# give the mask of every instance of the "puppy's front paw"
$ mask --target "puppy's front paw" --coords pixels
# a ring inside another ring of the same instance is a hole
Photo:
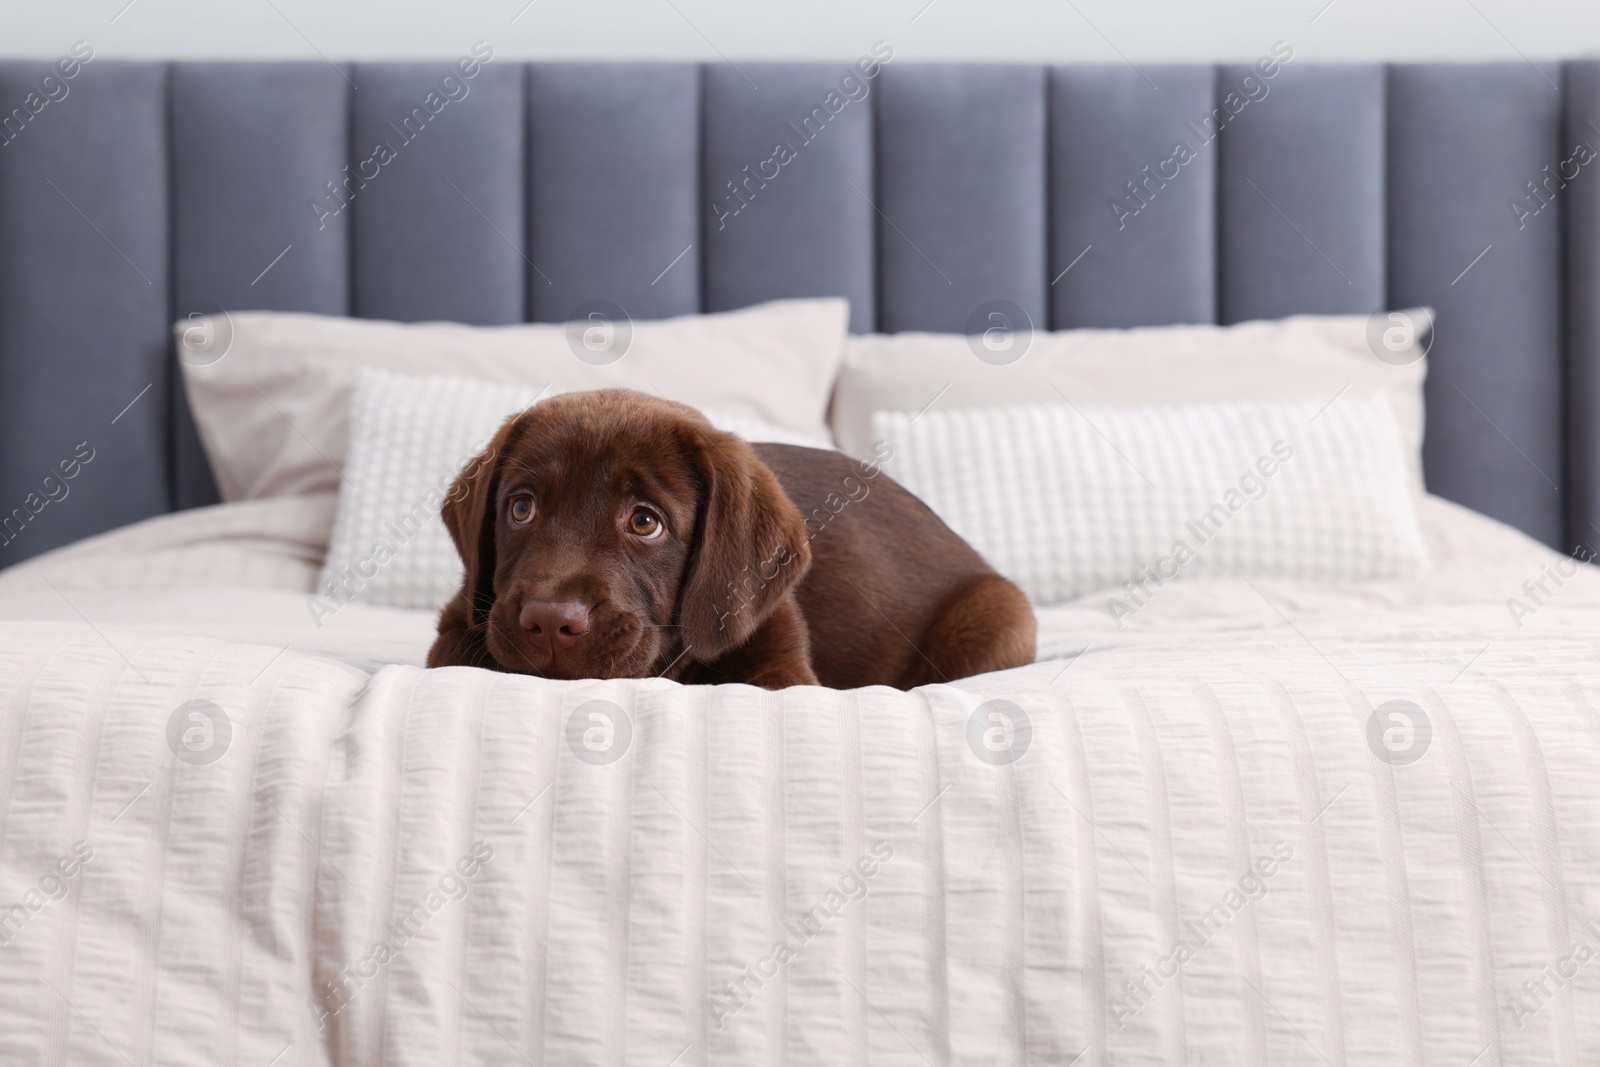
[[[748,684],[764,689],[779,690],[795,686],[816,686],[821,683],[809,666],[776,665],[756,673],[748,680]]]

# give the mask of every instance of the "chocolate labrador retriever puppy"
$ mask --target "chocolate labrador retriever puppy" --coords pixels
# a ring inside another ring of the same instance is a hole
[[[1028,600],[917,499],[889,479],[875,461],[859,463],[835,452],[774,444],[753,445],[714,427],[693,408],[626,390],[607,390],[552,397],[509,420],[451,488],[442,515],[466,568],[462,589],[443,610],[428,666],[467,665],[564,679],[663,676],[687,683],[741,682],[772,689],[811,683],[843,688],[882,684],[904,689],[1030,663],[1035,652],[1035,621]]]

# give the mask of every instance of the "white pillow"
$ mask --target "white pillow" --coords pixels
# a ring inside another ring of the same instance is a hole
[[[1358,394],[1334,402],[1200,405],[1116,409],[1060,405],[925,413],[881,412],[872,417],[873,433],[891,444],[894,456],[883,466],[1040,606],[1126,583],[1124,606],[1135,606],[1173,578],[1275,578],[1335,581],[1416,575],[1429,565],[1390,405],[1382,395]]]
[[[351,395],[362,367],[416,375],[454,375],[561,392],[624,386],[783,429],[814,445],[832,447],[825,416],[847,332],[848,302],[834,299],[776,301],[732,312],[650,321],[604,320],[478,328],[450,323],[405,324],[294,313],[234,312],[179,321],[175,327],[185,383],[199,433],[224,502],[336,490],[346,459]]]
[[[329,548],[310,608],[318,624],[352,599],[371,605],[437,610],[459,589],[463,568],[439,513],[452,482],[507,418],[541,399],[540,390],[472,379],[404,376],[364,368],[357,376],[351,404],[349,450]],[[712,412],[706,415],[717,426],[753,441],[808,444],[807,437],[745,417]]]
[[[1299,401],[1326,403],[1338,394],[1387,393],[1395,405],[1404,449],[1420,493],[1425,353],[1431,341],[1432,312],[1424,308],[1371,315],[1305,316],[1224,326],[1188,325],[1111,329],[994,333],[987,347],[983,337],[918,333],[851,337],[834,395],[832,423],[839,449],[859,459],[871,455],[871,415],[882,410],[917,412],[933,402],[932,411],[1059,403],[1121,407],[1182,404]]]

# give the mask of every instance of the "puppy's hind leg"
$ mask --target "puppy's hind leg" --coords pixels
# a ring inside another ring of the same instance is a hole
[[[1034,661],[1036,649],[1036,627],[1033,609],[1021,590],[1000,575],[992,572],[973,575],[962,581],[948,595],[916,644],[921,655],[912,656],[897,686],[906,689],[1024,665]]]

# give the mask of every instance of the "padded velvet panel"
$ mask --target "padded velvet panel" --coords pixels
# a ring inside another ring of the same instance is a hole
[[[339,315],[350,312],[348,212],[320,218],[312,203],[327,199],[326,182],[339,180],[346,162],[348,85],[338,71],[320,62],[175,64],[172,69],[172,142],[174,282],[180,310],[207,299],[224,308],[247,310],[297,310]]]
[[[350,312],[348,213],[320,217],[311,204],[325,192],[324,183],[338,178],[346,161],[348,85],[339,71],[319,62],[302,63],[202,63],[173,65],[171,75],[171,146],[174,318],[221,309],[308,311],[341,316]],[[215,503],[218,498],[211,473],[200,448],[179,374],[173,373],[173,474],[176,503],[179,508]]]
[[[168,204],[166,66],[96,60],[50,91],[67,94],[30,115],[25,104],[50,63],[0,61],[0,102],[24,109],[21,123],[8,109],[10,139],[0,150],[0,521],[19,508],[38,511],[19,528],[14,520],[0,549],[0,567],[72,540],[169,510]],[[81,443],[93,449],[93,460],[65,484],[66,496],[38,507],[47,496],[43,482]]]
[[[1227,323],[1301,313],[1369,312],[1381,306],[1385,298],[1384,227],[1384,68],[1377,65],[1312,65],[1290,62],[1268,80],[1254,65],[1219,67],[1213,122],[1223,130],[1214,145],[1219,148],[1220,320]]]
[[[1521,228],[1507,204],[1554,161],[1560,136],[1559,70],[1523,64],[1408,66],[1390,68],[1388,140],[1390,307],[1427,304],[1438,310],[1437,336],[1429,355],[1425,468],[1429,490],[1511,523],[1553,546],[1562,540],[1562,501],[1561,202],[1558,197]]]
[[[1544,210],[1528,218],[1535,203],[1551,196],[1562,201],[1567,239],[1565,243],[1567,347],[1566,408],[1567,423],[1566,546],[1586,545],[1591,555],[1600,550],[1600,241],[1600,154],[1600,66],[1600,62],[1590,60],[1566,64],[1563,84],[1565,100],[1564,138],[1551,169],[1555,180],[1538,188],[1542,195],[1518,197],[1518,210],[1509,209],[1525,227],[1537,223]]]
[[[846,66],[492,64],[342,207],[324,198],[376,131],[404,118],[453,61],[354,68],[359,95],[327,64],[92,64],[0,146],[0,519],[17,507],[79,440],[97,449],[63,501],[47,504],[0,555],[3,563],[158,511],[214,499],[170,363],[169,318],[193,310],[249,307],[494,321],[566,319],[585,300],[608,298],[642,319],[804,293],[839,292],[853,299],[856,328],[962,330],[983,300],[1015,300],[1042,326],[1114,325],[1348,310],[1427,303],[1441,309],[1430,378],[1426,465],[1430,488],[1558,543],[1564,507],[1573,539],[1600,542],[1600,251],[1600,186],[1554,173],[1577,141],[1600,142],[1600,66],[1568,64],[1564,112],[1556,68],[1511,64],[1394,67],[1289,65],[1210,142],[1190,128],[1243,79],[1246,68],[1056,68],[1016,66],[887,65],[864,100],[829,104]],[[711,196],[771,157],[776,140],[818,106],[839,111],[731,217]],[[0,63],[0,103],[20,106],[46,65]],[[1143,184],[1187,131],[1195,157],[1178,175]],[[1121,219],[1111,200],[1137,178],[1149,202]]]
[[[521,65],[479,64],[473,77],[465,78],[453,59],[426,62],[361,64],[354,67],[349,171],[338,178],[351,197],[355,315],[402,321],[448,320],[474,324],[503,324],[525,321],[526,283],[524,193],[525,70]]]
[[[1036,66],[937,65],[886,66],[878,84],[879,329],[888,332],[911,330],[965,332],[970,316],[986,301],[997,298],[1018,303],[1038,327],[1047,322],[1047,268],[1045,71]]]
[[[869,333],[875,325],[873,173],[873,98],[883,75],[867,80],[849,64],[747,64],[704,67],[703,229],[705,244],[705,301],[707,310],[731,309],[778,297],[842,295],[851,300],[851,331]]]
[[[531,259],[538,269],[530,269],[531,317],[537,321],[565,321],[579,305],[598,298],[615,302],[634,318],[659,318],[701,310],[699,157],[700,73],[694,64],[533,64],[529,74]]]
[[[1214,72],[1211,67],[1060,67],[1050,70],[1050,294],[1053,329],[1215,322],[1216,210],[1216,147],[1204,145],[1189,123],[1200,126],[1213,107]]]

